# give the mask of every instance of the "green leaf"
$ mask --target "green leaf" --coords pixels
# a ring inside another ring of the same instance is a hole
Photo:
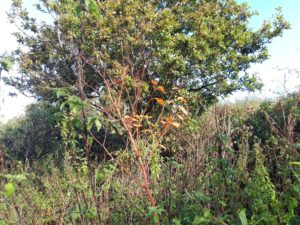
[[[204,209],[203,215],[201,216],[196,216],[194,219],[193,224],[198,224],[207,223],[211,222],[211,215],[212,217],[210,210],[208,209]]]
[[[89,12],[94,16],[97,18],[101,17],[100,16],[100,15],[97,4],[95,0],[87,0],[88,8]]]
[[[291,165],[300,166],[300,162],[290,162],[289,165]]]
[[[93,143],[93,137],[89,136],[87,139],[88,144],[91,146]]]
[[[8,225],[4,220],[0,220],[0,225]]]
[[[196,224],[208,223],[209,221],[209,219],[203,216],[196,216],[194,219],[193,224],[197,225]]]
[[[3,177],[9,180],[12,180],[14,176],[15,175],[10,174],[7,174],[3,175]]]
[[[73,127],[77,129],[81,129],[83,126],[83,122],[80,118],[76,117],[72,120],[72,122],[71,123]]]
[[[96,127],[98,132],[99,132],[102,126],[99,120],[97,119],[96,118],[95,123]]]
[[[68,105],[69,103],[70,109],[73,113],[75,113],[81,110],[84,104],[83,103],[79,97],[75,96],[70,96],[67,101]]]
[[[5,191],[5,195],[6,197],[10,197],[16,190],[16,187],[14,183],[10,182],[7,183],[7,185],[6,183],[4,187]]]
[[[84,163],[81,167],[82,174],[85,176],[88,174],[88,166],[85,164]]]
[[[11,57],[4,57],[1,61],[1,66],[5,71],[9,71],[12,67],[13,65],[13,61]]]
[[[152,223],[155,224],[159,222],[159,215],[161,215],[161,214],[164,210],[161,206],[153,207],[152,207],[153,206],[149,207],[148,212],[146,215],[147,218],[151,218]]]
[[[54,91],[54,93],[57,98],[67,96],[69,94],[69,90],[66,88],[56,88]]]
[[[247,224],[246,210],[245,209],[241,209],[238,214],[239,217],[241,221],[242,225],[247,225]]]
[[[177,219],[173,219],[172,224],[173,225],[181,225],[181,221],[180,220],[176,218]]]
[[[88,209],[87,216],[89,219],[93,219],[97,218],[97,210],[93,207],[92,207]]]
[[[79,17],[81,13],[81,6],[77,6],[75,10],[75,13],[77,17]]]
[[[96,118],[93,116],[89,116],[91,117],[87,117],[87,121],[86,124],[87,130],[91,130],[93,126],[93,124]]]
[[[19,174],[15,176],[15,180],[19,181],[23,181],[27,180],[26,176],[23,174]]]

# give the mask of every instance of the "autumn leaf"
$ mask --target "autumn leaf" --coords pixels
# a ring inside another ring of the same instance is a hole
[[[173,121],[173,119],[170,115],[169,117],[167,117],[165,121],[161,122],[163,123],[163,127],[165,128],[169,126]]]
[[[173,122],[173,118],[170,116],[166,118],[166,122],[169,123]]]
[[[120,79],[113,79],[112,82],[114,85],[122,85],[124,82],[124,80]]]
[[[180,126],[181,125],[177,122],[173,122],[170,124],[176,128],[179,128]]]
[[[186,104],[187,102],[187,100],[186,99],[182,97],[179,97],[176,99]]]
[[[139,119],[134,117],[133,117],[130,119],[134,122],[139,122]]]
[[[158,86],[156,90],[164,94],[166,94],[167,93],[164,87],[162,86]]]
[[[126,77],[127,71],[127,67],[123,66],[122,69],[122,77]]]
[[[181,115],[177,114],[176,115],[179,119],[183,121],[184,119]]]
[[[163,149],[166,150],[167,148],[163,145],[160,144],[159,146]]]
[[[150,81],[153,86],[155,86],[159,83],[157,81],[153,80]]]
[[[180,126],[181,125],[177,122],[173,122],[173,117],[169,116],[169,118],[168,116],[164,122],[161,123],[163,123],[163,127],[166,128],[172,126],[176,128],[179,128]]]
[[[180,106],[178,107],[185,116],[188,116],[188,112],[184,107]]]
[[[141,133],[150,133],[154,132],[150,129],[146,129],[141,131],[143,132]]]
[[[163,106],[165,103],[165,101],[163,99],[159,98],[152,98],[156,101],[158,101],[156,102]]]

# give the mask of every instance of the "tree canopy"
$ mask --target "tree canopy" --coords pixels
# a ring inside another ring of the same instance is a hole
[[[56,123],[55,118],[56,108],[45,103],[38,103],[27,106],[26,115],[14,119],[1,126],[0,137],[0,143],[6,147],[7,151],[7,155],[9,155],[10,159],[20,160],[28,164],[39,159],[47,156],[47,154],[57,154],[61,153],[61,146],[62,146],[59,128],[55,127]]]
[[[78,79],[78,69],[83,71],[83,91],[88,96],[97,96],[101,95],[99,91],[104,84],[103,76],[115,82],[119,82],[125,70],[128,82],[133,79],[138,79],[148,83],[152,80],[160,83],[167,91],[176,86],[195,97],[211,102],[219,96],[225,96],[237,90],[254,90],[262,86],[256,76],[247,74],[247,69],[254,63],[260,63],[268,58],[267,44],[289,27],[279,11],[275,16],[273,21],[265,21],[259,30],[253,30],[249,24],[250,19],[254,15],[247,4],[240,4],[233,0],[183,0],[179,1],[165,0],[144,1],[138,0],[108,0],[104,1],[90,0],[43,0],[37,5],[37,9],[44,13],[52,15],[53,21],[37,23],[35,18],[31,18],[19,0],[14,0],[10,17],[21,27],[21,31],[16,36],[21,46],[14,54],[19,63],[20,69],[20,76],[6,81],[24,92],[29,92],[38,98],[50,99],[53,88],[67,87],[79,96]]]

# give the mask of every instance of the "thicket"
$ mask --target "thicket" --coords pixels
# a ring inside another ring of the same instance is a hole
[[[0,139],[3,144],[2,155],[0,215],[2,224],[145,224],[159,223],[164,224],[299,224],[299,203],[300,197],[299,168],[296,162],[300,160],[299,155],[300,119],[299,121],[300,99],[299,95],[292,95],[275,102],[262,102],[259,107],[250,104],[228,105],[214,105],[202,116],[187,119],[180,130],[170,130],[162,145],[163,151],[153,161],[147,170],[151,179],[149,185],[157,205],[156,207],[150,206],[144,187],[140,185],[140,170],[135,166],[128,150],[112,152],[114,158],[105,159],[101,153],[95,150],[95,159],[89,169],[85,157],[67,150],[58,167],[55,151],[59,151],[59,148],[53,149],[51,157],[44,151],[44,158],[38,158],[39,154],[35,153],[36,158],[28,169],[23,163],[26,159],[21,157],[19,152],[13,151],[7,140],[19,133],[26,134],[26,129],[20,131],[15,125],[19,122],[12,122],[6,125]],[[43,138],[31,148],[29,152],[39,152],[38,147],[43,148],[45,138],[48,142],[56,141],[57,135],[41,134]],[[35,119],[27,114],[26,120]],[[26,143],[25,138],[18,141]]]
[[[52,154],[56,154],[55,158],[60,159],[56,156],[62,156],[62,142],[59,128],[56,125],[56,121],[55,114],[58,109],[46,103],[36,103],[38,104],[28,105],[25,116],[13,119],[4,124],[1,125],[0,135],[1,137],[1,144],[5,147],[2,153],[7,157],[6,161],[12,163],[15,161],[19,161],[25,164],[28,169],[30,168],[32,163],[39,160]]]
[[[277,103],[264,103],[258,108],[225,105],[221,106],[216,104],[218,97],[224,97],[238,90],[256,90],[262,86],[256,76],[248,75],[247,70],[252,63],[259,63],[268,58],[266,45],[290,26],[278,11],[273,21],[265,21],[259,30],[253,30],[249,25],[249,19],[254,15],[246,4],[240,4],[233,0],[140,1],[136,0],[105,1],[89,0],[42,0],[36,8],[53,19],[48,23],[31,18],[19,0],[14,0],[10,18],[22,30],[15,34],[21,47],[11,55],[19,68],[19,76],[2,78],[9,84],[43,102],[28,108],[26,116],[3,126],[0,136],[1,144],[1,194],[0,213],[3,224],[216,224],[297,224],[299,220],[298,135],[299,95],[289,96]],[[3,70],[8,68],[2,63]]]

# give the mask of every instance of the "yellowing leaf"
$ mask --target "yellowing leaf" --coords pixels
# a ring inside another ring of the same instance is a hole
[[[188,111],[184,108],[181,106],[178,107],[185,116],[188,116]]]
[[[157,81],[153,80],[150,81],[153,86],[155,86],[159,83]]]
[[[150,133],[154,132],[150,129],[146,129],[141,131],[144,133]]]
[[[154,98],[155,101],[158,101],[156,102],[163,106],[165,103],[165,101],[163,99],[159,98]]]
[[[160,144],[159,146],[163,149],[166,150],[167,148],[163,145]]]
[[[164,94],[166,94],[167,93],[164,87],[162,86],[158,86],[156,90]]]
[[[173,122],[173,118],[171,117],[167,117],[166,119],[166,123],[172,123]]]
[[[177,114],[176,115],[180,120],[184,120],[184,119],[181,115]]]
[[[124,80],[120,79],[113,79],[112,82],[114,85],[122,85],[124,82]]]
[[[98,132],[99,131],[100,131],[102,125],[101,124],[99,120],[97,119],[95,120],[95,124]]]
[[[179,128],[180,126],[181,125],[177,122],[173,122],[170,124],[176,128]]]
[[[139,119],[135,117],[131,117],[131,120],[134,122],[139,122]]]
[[[134,118],[139,119],[137,120],[141,119],[142,116],[140,115],[134,115]]]
[[[173,122],[173,118],[170,116],[169,118],[168,116],[164,122],[161,123],[163,123],[163,127],[166,128],[172,126],[176,128],[179,128],[180,126],[181,125],[177,122]]]
[[[184,103],[187,103],[187,100],[186,99],[182,97],[179,97],[176,99]]]

